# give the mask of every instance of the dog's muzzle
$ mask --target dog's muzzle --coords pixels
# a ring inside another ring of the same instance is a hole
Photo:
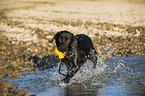
[[[64,52],[66,51],[66,47],[64,46],[60,46],[58,49],[59,51]]]

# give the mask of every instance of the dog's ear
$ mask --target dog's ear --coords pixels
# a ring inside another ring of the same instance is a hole
[[[51,41],[48,42],[52,43],[54,40],[54,38],[55,40],[58,36],[60,32],[57,32],[54,36]]]

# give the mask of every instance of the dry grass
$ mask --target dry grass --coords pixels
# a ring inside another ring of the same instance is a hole
[[[79,0],[81,1],[75,0],[60,0],[56,1],[50,0],[17,0],[4,0],[6,1],[1,0],[0,2],[1,8],[0,6],[1,14],[1,25],[0,29],[5,31],[3,34],[10,37],[15,37],[19,40],[25,41],[29,41],[33,40],[35,41],[39,41],[40,33],[34,32],[38,29],[42,30],[41,31],[41,34],[45,35],[49,35],[48,36],[44,36],[46,40],[47,39],[56,32],[62,30],[68,30],[76,34],[79,33],[83,33],[88,35],[93,36],[97,33],[101,34],[114,35],[120,35],[124,36],[133,35],[135,34],[128,34],[128,33],[125,28],[114,27],[114,25],[128,26],[128,25],[133,27],[136,26],[144,26],[145,24],[145,4],[144,0],[139,0],[141,1],[137,2],[134,0],[103,0],[105,1],[99,0]],[[108,25],[104,26],[104,22],[107,22],[109,24],[110,28],[106,29]],[[138,36],[140,34],[139,31],[136,35]],[[100,22],[103,24],[98,25],[96,25],[100,23]],[[110,24],[115,24],[111,26],[110,25]]]

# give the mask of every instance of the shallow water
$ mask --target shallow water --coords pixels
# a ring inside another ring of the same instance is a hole
[[[133,96],[144,96],[145,94],[145,55],[133,55],[135,56],[127,57],[126,56],[120,57],[111,57],[110,60],[104,61],[99,61],[98,59],[98,64],[96,69],[92,69],[92,63],[91,61],[87,61],[83,66],[79,72],[71,79],[70,84],[66,86],[62,86],[60,82],[63,78],[57,71],[57,66],[55,67],[43,70],[29,72],[25,72],[19,76],[25,76],[25,78],[13,79],[8,78],[5,80],[13,82],[14,86],[23,89],[27,88],[28,93],[32,94],[36,94],[38,96]]]

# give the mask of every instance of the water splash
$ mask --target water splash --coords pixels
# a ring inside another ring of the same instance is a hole
[[[144,73],[145,73],[144,69],[145,69],[144,63],[145,61],[144,60],[145,56],[139,56],[141,55],[130,57],[125,57],[127,56],[119,57],[112,57],[108,60],[104,60],[104,57],[102,56],[103,52],[103,50],[101,54],[100,52],[98,56],[98,61],[97,65],[95,69],[93,69],[93,63],[90,61],[85,62],[85,63],[77,73],[70,81],[69,86],[75,86],[75,84],[78,84],[78,86],[83,86],[84,90],[83,92],[91,92],[88,90],[95,90],[99,88],[99,91],[97,91],[97,94],[102,94],[104,93],[106,95],[111,94],[118,95],[118,91],[126,93],[133,89],[134,93],[137,90],[133,87],[137,88],[142,91],[142,89],[145,85],[144,81],[145,81]],[[54,66],[53,68],[49,68],[49,69],[35,71],[29,72],[25,72],[20,75],[21,77],[25,76],[27,78],[9,79],[8,77],[7,81],[9,81],[13,82],[14,86],[23,89],[27,88],[28,92],[28,93],[32,94],[43,93],[47,93],[55,90],[56,92],[60,92],[65,90],[68,86],[64,88],[63,87],[59,87],[59,85],[64,76],[60,75],[58,71],[58,66]],[[112,52],[114,52],[111,45],[108,45],[104,46],[106,52],[110,52],[110,53],[107,54],[113,54]],[[67,72],[66,69],[65,65],[63,65],[61,71],[66,72]],[[77,90],[74,88],[72,87],[73,90]],[[31,86],[30,88],[26,86]],[[108,93],[108,89],[110,93]],[[89,91],[84,91],[87,90]]]
[[[67,85],[71,85],[73,83],[81,83],[86,82],[91,79],[93,79],[91,78],[95,79],[99,76],[100,76],[101,73],[104,72],[104,71],[107,66],[103,60],[104,60],[104,57],[102,56],[103,54],[103,52],[101,52],[98,54],[98,58],[97,62],[98,61],[97,65],[95,69],[93,69],[93,62],[89,61],[91,60],[86,61],[80,69],[72,79],[71,79],[69,84],[67,84]],[[104,47],[102,51],[106,51],[107,55],[110,55],[114,53],[115,52],[115,48],[113,47],[112,46],[112,45],[107,43],[107,44],[103,46],[103,45],[99,47]],[[60,76],[59,78],[60,74],[56,71],[54,73],[53,71],[53,76],[55,76],[54,78],[58,77],[60,81]],[[66,87],[66,84],[60,82],[59,85],[64,87],[65,85]],[[63,65],[64,68],[63,69],[62,67],[63,73],[67,71],[64,69],[66,69],[65,65],[64,67]],[[95,82],[96,84],[97,84],[97,82]],[[99,83],[98,81],[98,85]],[[63,76],[62,77],[63,79]]]
[[[100,64],[98,64],[94,70],[93,66],[93,62],[89,61],[87,61],[81,68],[77,73],[71,80],[71,82],[79,83],[84,82],[91,79],[91,78],[95,78],[96,77],[101,73],[103,72],[106,67],[106,66],[107,65],[103,64],[98,65]],[[101,67],[100,65],[101,65],[102,65]]]

